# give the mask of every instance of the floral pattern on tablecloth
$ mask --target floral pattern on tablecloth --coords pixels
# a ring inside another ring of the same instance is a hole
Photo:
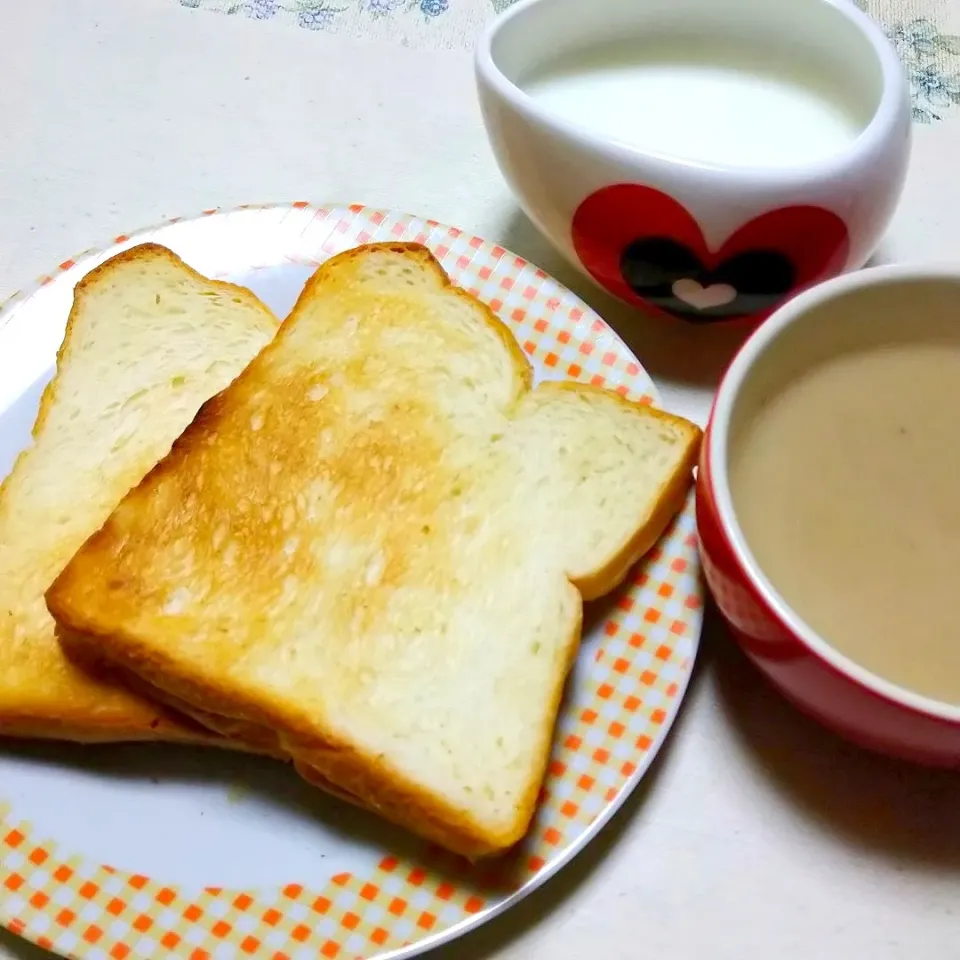
[[[898,20],[886,25],[887,33],[896,47],[907,72],[911,86],[914,120],[923,124],[942,120],[946,110],[960,104],[960,36],[943,32],[933,20],[923,17],[906,20]]]
[[[405,45],[470,49],[483,25],[517,0],[177,0],[183,6],[262,21],[276,20],[310,30],[389,40]],[[943,120],[948,111],[960,104],[960,30],[953,34],[943,19],[943,0],[915,0],[911,3],[901,3],[896,0],[852,0],[882,24],[904,63],[912,89],[914,120],[925,125]],[[960,0],[953,0],[958,12],[960,20]]]
[[[309,30],[386,40],[413,47],[440,47],[469,50],[483,26],[495,13],[494,6],[507,6],[514,0],[178,0],[181,6],[259,21],[275,21]]]

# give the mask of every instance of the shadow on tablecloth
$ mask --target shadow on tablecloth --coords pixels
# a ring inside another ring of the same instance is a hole
[[[839,841],[861,850],[864,855],[888,860],[894,869],[910,868],[960,874],[960,778],[955,771],[929,769],[877,755],[848,743],[788,704],[760,674],[725,633],[713,646],[711,660],[720,705],[730,725],[743,742],[744,752],[779,793],[782,799]]]

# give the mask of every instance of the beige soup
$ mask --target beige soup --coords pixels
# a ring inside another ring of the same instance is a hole
[[[785,388],[759,398],[731,438],[730,479],[735,513],[757,562],[786,602],[828,643],[870,671],[912,691],[952,704],[960,704],[960,383],[960,340],[894,343],[850,350],[796,375]]]

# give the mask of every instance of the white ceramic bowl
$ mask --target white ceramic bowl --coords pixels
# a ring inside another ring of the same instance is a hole
[[[909,156],[911,115],[907,84],[895,51],[879,27],[848,0],[522,0],[499,17],[482,36],[476,51],[476,73],[483,116],[497,162],[524,212],[572,263],[626,302],[697,321],[739,318],[761,319],[802,288],[865,263],[878,244],[900,197]],[[691,32],[763,45],[787,44],[810,52],[868,101],[870,119],[846,149],[811,162],[763,167],[687,161],[631,147],[628,143],[599,136],[554,114],[522,89],[530,73],[568,53],[626,38]],[[671,277],[670,296],[659,297],[624,275],[623,258],[626,248],[645,237],[684,243],[694,269]],[[719,305],[717,276],[734,256],[772,250],[793,266],[789,279],[757,291],[734,290],[736,300]]]

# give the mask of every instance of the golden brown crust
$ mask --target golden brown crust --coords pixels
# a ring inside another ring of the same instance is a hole
[[[155,741],[169,741],[221,747],[223,738],[184,717],[158,706],[144,709],[141,716],[134,716],[132,711],[122,713],[114,712],[98,715],[83,709],[77,710],[67,704],[58,712],[50,711],[46,712],[27,702],[21,712],[7,706],[0,717],[0,733],[6,737],[52,739],[84,743]]]
[[[145,697],[170,707],[174,713],[183,716],[188,722],[193,721],[207,732],[211,740],[216,741],[213,745],[225,745],[232,748],[270,756],[287,762],[291,759],[282,746],[276,733],[269,728],[208,712],[154,685],[149,684],[140,676],[130,671],[117,668],[125,683]]]
[[[73,716],[68,706],[60,716],[47,718],[34,715],[25,718],[20,724],[4,723],[1,729],[13,736],[33,736],[84,742],[103,742],[164,740],[213,746],[232,746],[223,743],[224,737],[176,708],[174,704],[161,702],[137,675],[124,671],[115,663],[97,655],[97,640],[57,626],[57,639],[69,660],[84,671],[92,679],[107,684],[115,690],[133,694],[142,699],[137,705],[147,708],[150,719],[133,724],[133,712],[104,718],[104,723],[97,727],[86,711]],[[30,734],[22,731],[30,730],[55,732]],[[130,736],[121,736],[123,727],[129,728]]]
[[[335,797],[363,810],[369,809],[360,798],[339,787],[323,776],[317,769],[299,761],[294,761],[294,767],[297,773],[305,780],[312,785]]]
[[[198,725],[191,725],[187,719],[169,714],[160,708],[153,709],[143,719],[133,716],[131,712],[100,717],[87,710],[76,710],[66,706],[59,710],[45,711],[28,702],[21,713],[7,706],[0,714],[0,735],[5,737],[51,739],[83,743],[166,741],[215,746],[221,746],[222,737],[218,737]]]
[[[36,716],[17,717],[9,713],[0,722],[0,729],[4,737],[20,739],[47,739],[85,744],[132,742],[169,742],[207,746],[233,747],[221,737],[213,736],[202,730],[191,731],[183,722],[157,717],[154,726],[138,728],[126,723],[97,727],[91,724],[88,717],[56,717],[44,718]]]
[[[681,461],[666,485],[654,514],[602,568],[580,576],[574,584],[576,619],[561,646],[563,669],[558,671],[537,748],[537,773],[517,802],[511,825],[499,833],[409,779],[384,756],[367,754],[352,743],[338,741],[322,717],[307,715],[295,704],[263,696],[234,682],[228,688],[210,666],[179,658],[161,645],[146,642],[124,626],[123,615],[106,618],[103,610],[84,609],[84,585],[91,573],[82,558],[70,564],[47,591],[47,602],[57,620],[73,629],[101,637],[102,648],[120,667],[142,677],[166,701],[179,704],[212,728],[249,742],[280,743],[305,778],[355,803],[371,809],[456,852],[473,858],[504,850],[523,837],[533,812],[548,759],[555,718],[568,672],[576,655],[581,629],[581,596],[590,599],[612,590],[623,578],[632,564],[651,547],[677,511],[689,486],[700,434],[695,426],[672,416],[655,412],[666,423],[680,427],[688,440]],[[230,404],[230,391],[206,403],[189,429],[177,440],[170,455],[152,470],[139,489],[155,489],[214,435]],[[390,243],[357,248],[330,260],[311,277],[290,317],[294,318],[336,264],[377,248],[401,252],[428,266],[447,289],[453,285],[428,250],[415,244]],[[533,371],[514,337],[486,306],[483,314],[514,360],[518,397],[530,389]],[[82,554],[110,556],[111,547],[125,536],[116,514],[89,541]],[[292,322],[288,319],[275,340],[261,353],[259,362],[242,373],[232,389],[243,390],[247,380],[258,376],[257,366],[279,350]],[[570,383],[557,389],[586,391],[598,389]],[[462,290],[456,293],[475,306],[477,301]],[[609,393],[625,406],[635,406]]]

